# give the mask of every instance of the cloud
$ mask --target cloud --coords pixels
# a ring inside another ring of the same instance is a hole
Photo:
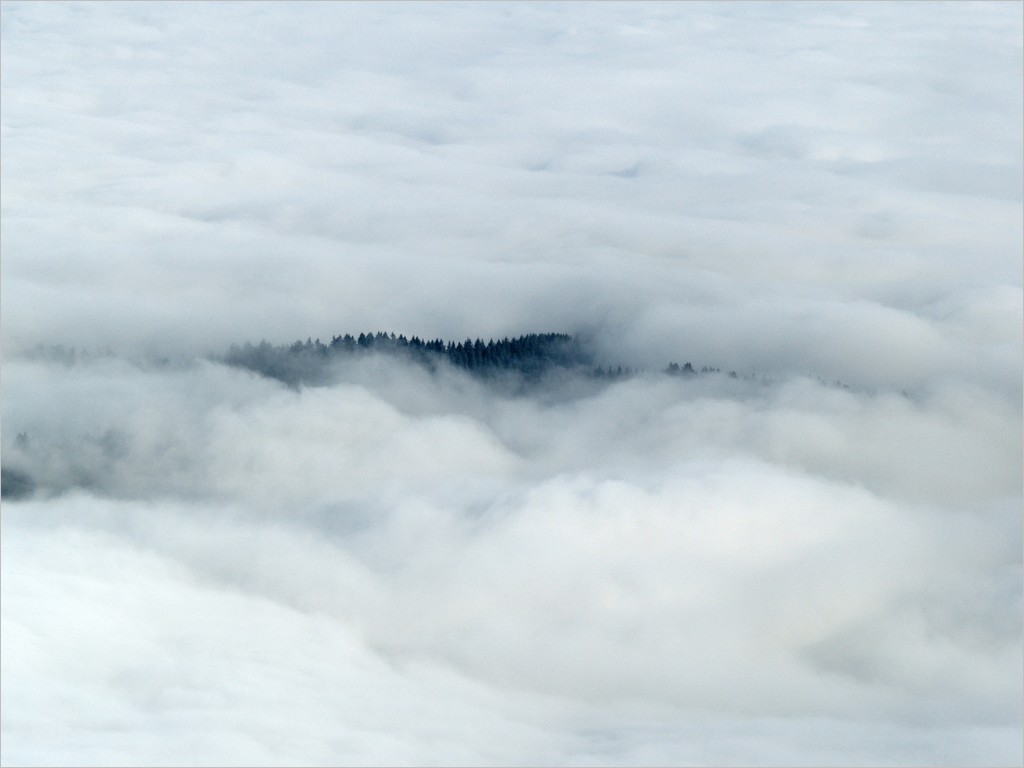
[[[1021,13],[1011,6],[659,4],[537,5],[3,3],[2,10],[3,470],[3,763],[50,764],[1017,764],[1021,758],[1021,194]],[[551,330],[580,334],[602,363],[643,369],[610,385],[565,380],[558,389],[514,396],[447,367],[436,371],[373,355],[336,365],[324,386],[292,388],[213,361],[229,344],[379,330],[458,339]],[[722,369],[693,379],[660,374],[669,361]]]
[[[676,762],[672,734],[662,734],[664,753],[642,751],[648,732],[620,730],[638,717],[646,728],[723,728],[694,761],[724,762],[752,727],[788,762],[825,760],[829,752],[756,718],[830,718],[843,725],[881,717],[890,724],[981,730],[981,755],[1005,762],[1019,695],[1020,441],[1010,404],[957,390],[919,403],[892,394],[860,395],[805,379],[759,383],[719,376],[691,381],[649,374],[585,395],[551,402],[496,393],[469,379],[372,358],[340,371],[332,386],[294,390],[210,363],[175,371],[104,361],[39,372],[50,363],[8,363],[4,421],[29,435],[25,445],[4,446],[5,463],[19,461],[45,491],[5,515],[4,543],[25,548],[5,557],[6,711],[47,711],[47,723],[97,740],[95,762],[113,742],[141,762],[193,759],[150,731],[152,719],[174,712],[182,730],[208,732],[185,716],[199,706],[231,740],[197,750],[203,761],[306,762],[546,762],[567,760]],[[32,741],[26,722],[9,720],[11,755],[33,762],[60,758]],[[370,730],[338,757],[335,730],[315,726],[320,707],[340,714],[342,729]],[[21,665],[27,636],[71,668],[54,674]],[[285,717],[276,703],[308,688],[310,674],[318,679],[304,712]],[[940,760],[947,736],[931,735],[913,759]],[[62,404],[45,419],[30,406],[41,381],[50,384],[43,400]],[[108,711],[79,722],[80,696],[94,696]],[[366,709],[360,691],[384,688],[395,697]],[[31,702],[20,691],[40,673],[50,682]],[[579,739],[578,726],[607,733],[601,749]],[[100,740],[106,721],[132,733],[128,740]],[[469,706],[491,736],[460,728]],[[402,711],[418,713],[413,731],[393,730]],[[891,755],[881,742],[865,755]],[[910,731],[893,738],[909,750]],[[127,670],[119,658],[141,659]]]
[[[5,330],[8,349],[64,334],[80,345],[115,338],[125,343],[227,344],[245,335],[287,336],[380,320],[428,335],[459,335],[493,317],[482,333],[503,333],[537,319],[563,323],[550,296],[538,295],[537,277],[555,294],[576,283],[585,286],[573,308],[577,322],[601,316],[638,271],[649,282],[678,285],[705,268],[743,285],[751,275],[830,287],[866,265],[874,285],[889,272],[901,283],[923,274],[915,252],[929,248],[929,272],[946,292],[979,270],[1019,284],[1019,146],[1006,114],[1020,113],[1013,27],[993,27],[996,9],[971,13],[954,47],[944,42],[966,12],[959,5],[900,24],[886,11],[848,9],[795,23],[784,10],[765,14],[699,5],[683,14],[610,5],[579,20],[563,11],[504,7],[489,12],[442,10],[413,14],[381,9],[303,7],[287,18],[244,6],[179,13],[112,9],[102,5],[40,13],[14,4],[8,11],[6,127],[7,303],[32,322]],[[850,236],[881,207],[903,224],[891,238]],[[1002,204],[974,186],[949,188],[979,173],[1004,174]],[[944,182],[908,187],[884,168],[913,167]],[[804,143],[797,157],[781,156],[764,141],[773,136]],[[44,290],[58,274],[78,287],[70,301]],[[631,303],[673,305],[672,297],[641,292]],[[509,265],[498,290],[487,282],[495,260]],[[931,85],[942,77],[957,81],[955,96]],[[971,120],[949,107],[971,97]],[[123,313],[138,317],[133,330],[117,326]],[[59,33],[71,16],[78,32],[73,38]],[[776,283],[776,294],[796,303],[800,298]],[[216,46],[206,44],[212,28],[223,30]],[[36,48],[19,49],[16,39],[35,39]],[[667,258],[636,270],[636,259]],[[56,217],[68,223],[56,232],[46,224]]]

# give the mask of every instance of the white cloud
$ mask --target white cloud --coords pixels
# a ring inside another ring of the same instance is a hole
[[[34,498],[3,502],[3,763],[154,764],[1019,764],[1021,757],[1021,120],[1021,9],[1003,4],[250,4],[3,3],[2,10],[3,465],[37,483]],[[603,362],[643,367],[648,373],[607,387],[577,386],[535,397],[502,395],[463,375],[373,358],[339,367],[332,386],[294,390],[199,358],[237,343],[373,330],[461,339],[551,330],[587,334]],[[679,380],[656,373],[671,360],[740,373]],[[78,347],[75,365],[28,355],[39,344]]]

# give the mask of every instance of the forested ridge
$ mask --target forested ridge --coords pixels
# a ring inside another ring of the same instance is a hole
[[[273,345],[265,341],[258,344],[234,345],[222,359],[227,364],[248,369],[291,385],[320,383],[328,378],[330,363],[352,357],[374,353],[400,355],[434,370],[438,364],[445,363],[481,378],[495,378],[507,374],[526,384],[538,383],[545,375],[557,372],[571,372],[595,378],[619,378],[635,373],[630,367],[597,365],[587,346],[571,335],[562,333],[529,334],[497,340],[467,339],[457,342],[437,338],[428,340],[391,333],[377,332],[334,336],[328,344],[309,338],[286,345]],[[668,374],[694,375],[698,372],[689,364],[672,363],[665,369]],[[703,368],[704,373],[718,370]]]

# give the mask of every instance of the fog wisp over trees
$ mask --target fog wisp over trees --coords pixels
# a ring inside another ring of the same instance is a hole
[[[597,364],[588,344],[567,333],[541,333],[484,341],[480,338],[454,342],[438,338],[429,340],[378,331],[374,333],[347,334],[332,337],[329,344],[309,338],[286,345],[273,345],[264,340],[257,344],[234,345],[220,360],[230,365],[248,369],[290,385],[326,383],[331,380],[331,367],[353,357],[372,353],[394,355],[433,370],[444,363],[480,378],[523,388],[552,383],[552,375],[572,375],[607,380],[614,380],[635,373],[630,366]],[[697,372],[690,363],[670,363],[665,372],[679,375],[693,375]],[[719,371],[705,366],[702,373]]]
[[[372,353],[400,355],[409,360],[432,368],[442,362],[484,377],[504,372],[515,372],[527,381],[536,381],[551,369],[574,370],[587,368],[591,358],[576,339],[567,334],[547,333],[484,341],[479,338],[456,342],[435,339],[425,341],[417,337],[377,332],[333,337],[328,345],[318,339],[284,346],[274,346],[264,341],[257,346],[247,343],[243,347],[234,346],[223,359],[226,363],[250,369],[289,384],[311,383],[325,379],[327,365],[350,355]]]

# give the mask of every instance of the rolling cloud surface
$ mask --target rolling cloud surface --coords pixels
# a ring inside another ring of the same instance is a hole
[[[4,3],[0,8],[3,461],[1,761],[5,764],[318,764],[1015,765],[1022,757],[1022,33],[1020,4],[744,3]],[[460,339],[556,330],[589,338],[601,360],[642,369],[632,378],[517,396],[444,366],[435,373],[389,356],[364,356],[337,367],[328,385],[292,388],[216,361],[231,343],[305,339],[366,330]],[[659,371],[672,359],[739,372],[674,378]]]

